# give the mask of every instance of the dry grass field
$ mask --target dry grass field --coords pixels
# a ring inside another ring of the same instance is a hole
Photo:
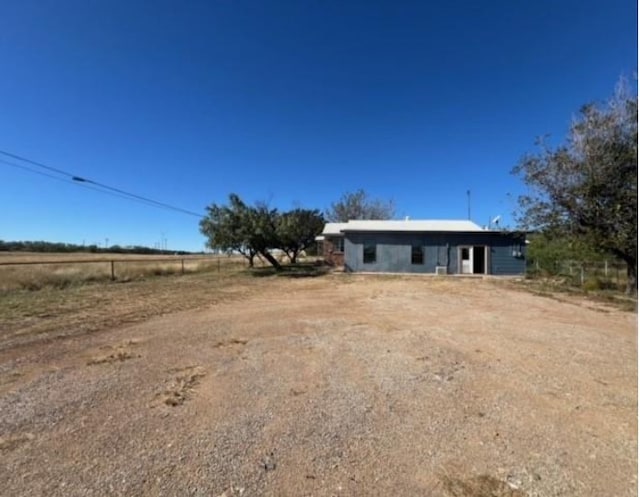
[[[241,257],[190,255],[192,256],[169,256],[122,254],[59,253],[0,252],[0,291],[25,290],[39,290],[45,288],[62,288],[89,283],[110,281],[113,277],[116,281],[125,282],[156,276],[211,271],[233,271],[246,267],[246,261]]]
[[[105,284],[91,284],[31,291],[5,291],[0,296],[0,487],[5,495],[291,496],[384,495],[455,497],[637,496],[637,315],[577,296],[560,294],[550,298],[525,291],[513,282],[460,278],[365,276],[332,274],[316,278],[257,277],[232,271],[196,273]]]

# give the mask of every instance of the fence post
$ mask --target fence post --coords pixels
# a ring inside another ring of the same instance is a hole
[[[185,275],[183,274],[185,273],[184,266],[184,259],[181,259],[181,274]]]
[[[581,264],[580,269],[580,277],[581,285],[584,285],[584,264]]]
[[[539,272],[540,270],[539,262],[540,261],[536,260],[536,271]]]
[[[608,278],[608,260],[605,260],[604,262],[604,266],[605,278]]]
[[[115,269],[114,260],[112,260],[110,261],[111,271],[111,281],[115,281]]]

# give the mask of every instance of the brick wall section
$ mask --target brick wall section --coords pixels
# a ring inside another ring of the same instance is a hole
[[[333,266],[344,266],[344,252],[339,252],[336,248],[335,239],[328,237],[327,236],[323,242],[323,257],[325,261],[329,264]]]

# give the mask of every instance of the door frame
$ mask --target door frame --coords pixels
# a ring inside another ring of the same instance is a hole
[[[458,274],[491,274],[489,270],[490,268],[489,264],[490,262],[490,245],[485,245],[479,244],[477,245],[462,245],[458,246]],[[473,272],[474,261],[475,251],[475,247],[484,247],[484,273],[477,273]],[[469,259],[471,267],[471,273],[462,273],[462,249],[466,249],[464,248],[469,249]]]

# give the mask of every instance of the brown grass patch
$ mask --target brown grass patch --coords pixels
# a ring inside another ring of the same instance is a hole
[[[139,343],[134,340],[128,340],[114,347],[110,346],[101,347],[104,349],[112,350],[110,353],[97,355],[91,358],[87,361],[87,365],[93,365],[109,363],[122,362],[130,359],[142,357],[140,356],[142,355],[133,353],[129,349]]]
[[[538,296],[549,298],[559,302],[582,305],[585,299],[602,307],[592,307],[592,309],[601,312],[610,312],[603,305],[612,309],[616,309],[628,312],[637,312],[637,296],[630,296],[623,293],[623,288],[617,290],[605,289],[588,291],[588,289],[580,288],[569,285],[560,278],[538,278],[534,279],[528,279],[505,281],[496,281],[496,283],[505,285],[509,288],[528,292]]]
[[[250,341],[247,339],[230,339],[232,340],[225,341],[221,341],[217,342],[214,346],[214,348],[218,348],[227,347],[235,345],[245,345]]]
[[[5,451],[9,451],[15,449],[21,445],[27,442],[35,439],[34,435],[30,433],[20,433],[18,434],[12,435],[5,437],[0,437],[0,450]]]
[[[88,365],[92,365],[108,363],[121,362],[130,359],[141,357],[139,354],[135,354],[129,351],[123,350],[119,350],[107,355],[94,357],[88,360],[87,363]]]
[[[481,475],[465,479],[445,477],[442,480],[445,490],[453,497],[526,497],[525,493],[518,489],[514,489],[506,483],[496,478],[489,475]]]
[[[173,407],[181,405],[191,396],[195,388],[199,383],[201,378],[206,375],[206,371],[201,366],[191,366],[177,370],[180,373],[174,378],[165,390],[155,396],[163,404]]]
[[[203,272],[176,277],[147,279],[123,284],[101,284],[73,286],[63,289],[44,289],[40,291],[13,291],[0,295],[0,350],[45,339],[85,334],[125,324],[131,324],[169,313],[206,306],[210,306],[221,300],[240,297],[250,291],[250,287],[260,287],[261,283],[241,272]]]

